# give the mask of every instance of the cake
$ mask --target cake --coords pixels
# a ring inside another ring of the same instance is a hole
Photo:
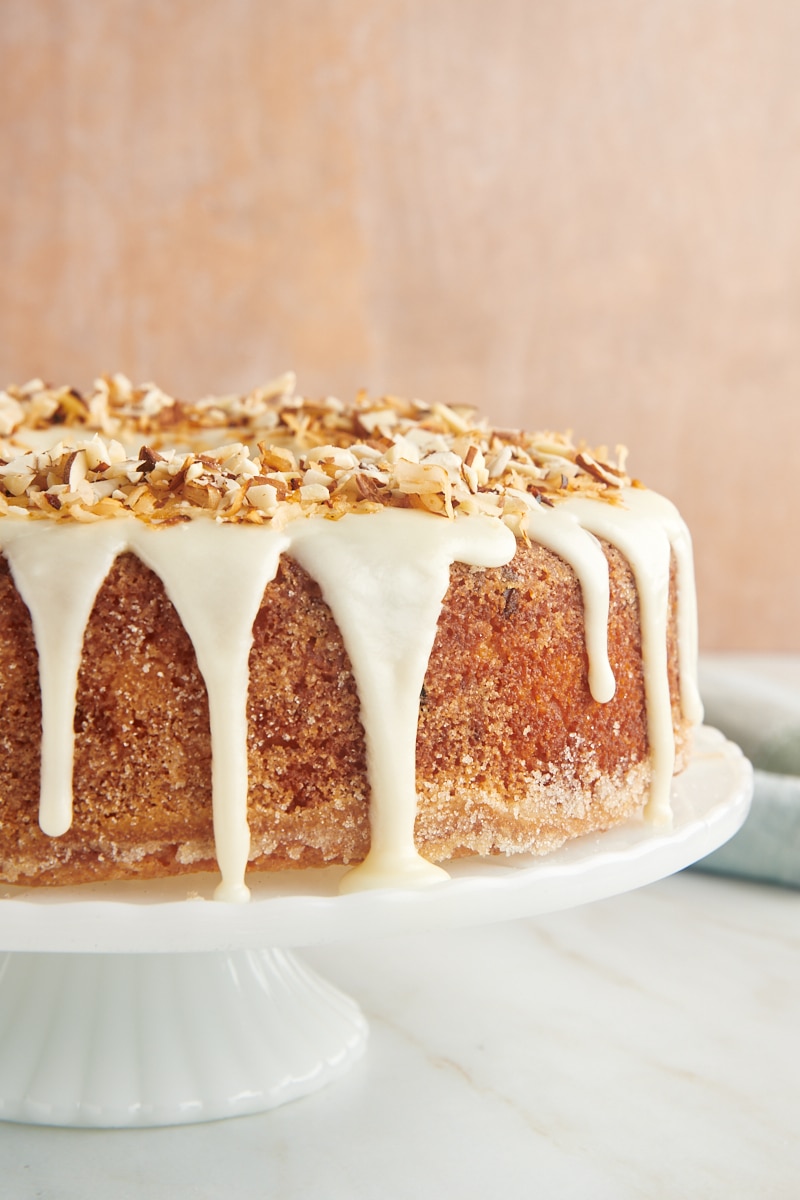
[[[87,394],[34,382],[0,393],[0,874],[7,884],[54,885],[220,871],[219,899],[246,900],[246,871],[349,864],[342,888],[431,885],[447,877],[441,864],[459,856],[551,852],[569,839],[635,818],[668,822],[672,776],[685,764],[701,713],[696,683],[696,620],[691,541],[674,506],[626,475],[624,451],[589,450],[564,435],[495,430],[469,409],[359,394],[352,403],[301,398],[290,374],[249,394],[181,403],[152,385],[135,388],[123,376],[103,377]]]

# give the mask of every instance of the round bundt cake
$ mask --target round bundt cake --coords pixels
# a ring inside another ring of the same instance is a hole
[[[623,452],[589,451],[563,436],[493,429],[470,410],[389,397],[310,401],[296,395],[291,375],[247,395],[185,403],[117,376],[100,379],[88,394],[35,382],[0,393],[0,878],[24,885],[163,876],[219,868],[221,899],[246,899],[245,871],[353,863],[344,888],[435,883],[445,875],[439,863],[460,855],[550,851],[572,837],[607,828],[642,812],[653,821],[668,821],[671,778],[688,756],[691,728],[702,716],[696,686],[696,612],[690,538],[674,507],[627,476]]]

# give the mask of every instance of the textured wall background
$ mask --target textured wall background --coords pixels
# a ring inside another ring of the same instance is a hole
[[[349,394],[358,386],[476,403],[502,423],[570,427],[593,442],[628,443],[634,472],[678,501],[695,534],[705,647],[799,648],[800,550],[795,514],[800,458],[800,201],[800,4],[790,0],[298,0],[0,0],[0,97],[3,185],[0,189],[0,380],[37,376],[85,385],[99,372],[117,369],[188,396],[251,385],[294,365],[303,391]]]

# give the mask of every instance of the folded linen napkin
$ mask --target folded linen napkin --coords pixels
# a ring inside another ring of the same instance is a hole
[[[731,740],[739,744],[754,766],[754,795],[750,815],[741,830],[730,841],[695,865],[701,870],[800,887],[800,656],[729,655],[704,656],[700,665],[700,686],[705,706],[705,723],[721,730]]]

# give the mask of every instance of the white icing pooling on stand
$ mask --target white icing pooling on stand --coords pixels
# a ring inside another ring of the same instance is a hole
[[[247,720],[248,664],[253,624],[266,586],[275,576],[281,551],[288,550],[319,583],[341,631],[356,679],[367,747],[370,788],[371,849],[367,859],[345,877],[344,890],[395,884],[424,885],[447,877],[445,872],[420,857],[414,845],[416,736],[419,698],[453,561],[489,568],[510,562],[517,545],[508,527],[489,517],[445,519],[416,511],[388,509],[374,514],[294,521],[281,533],[265,527],[222,525],[204,517],[170,528],[144,525],[131,516],[87,525],[13,518],[0,522],[0,541],[17,587],[31,614],[38,653],[42,701],[42,772],[40,823],[45,833],[57,837],[71,826],[75,699],[84,634],[97,594],[117,555],[130,549],[159,576],[192,641],[208,693],[211,730],[214,834],[222,881],[216,895],[223,900],[246,900],[249,893],[244,881],[250,843],[247,822]],[[668,820],[674,748],[666,653],[670,546],[678,566],[678,621],[682,709],[691,721],[702,714],[696,682],[697,634],[691,544],[685,525],[671,503],[652,493],[632,488],[622,494],[629,508],[578,498],[531,512],[526,519],[529,536],[564,559],[576,573],[582,589],[592,695],[603,703],[615,694],[607,647],[609,593],[608,570],[597,536],[617,546],[631,563],[639,592],[646,697],[653,775],[648,816]]]
[[[357,685],[366,744],[370,790],[370,849],[366,859],[347,874],[341,888],[345,891],[391,886],[422,886],[448,878],[446,872],[418,855],[414,841],[416,809],[415,754],[420,695],[454,561],[481,567],[497,567],[512,560],[517,542],[508,528],[491,518],[451,521],[420,512],[387,509],[368,519],[351,514],[332,524],[306,522],[293,526],[292,556],[318,581],[343,638]]]

